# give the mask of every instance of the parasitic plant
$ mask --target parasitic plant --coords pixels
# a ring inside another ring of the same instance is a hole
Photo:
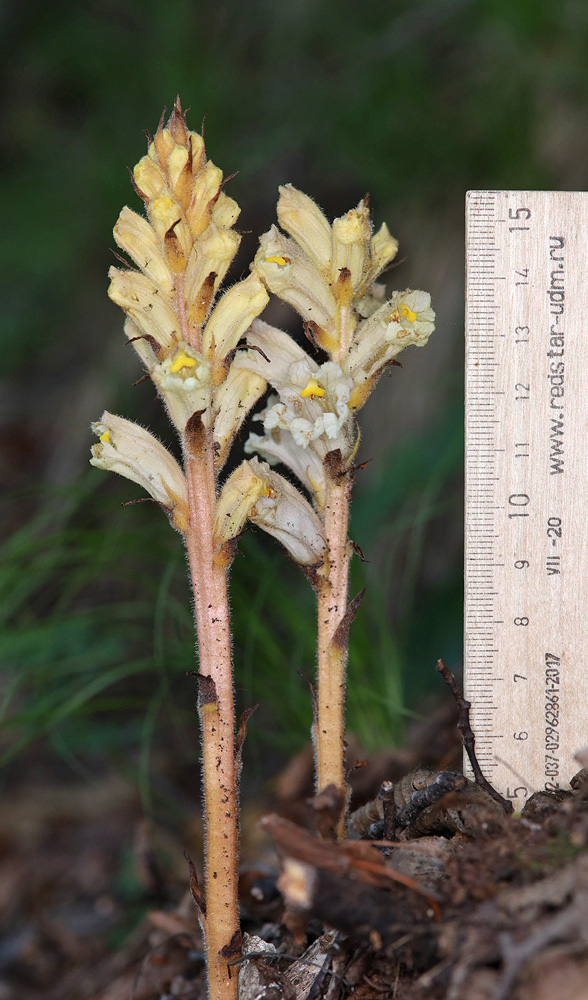
[[[92,426],[99,439],[92,449],[92,465],[116,472],[145,488],[184,538],[194,595],[199,667],[198,706],[201,720],[205,826],[205,872],[203,893],[192,880],[205,939],[209,997],[237,1000],[238,982],[229,965],[241,952],[237,889],[238,855],[238,769],[244,722],[235,737],[228,575],[239,536],[250,521],[278,539],[312,582],[318,600],[318,680],[314,727],[317,791],[332,783],[345,795],[344,752],[345,675],[349,627],[360,601],[348,601],[348,568],[354,546],[348,538],[349,507],[359,435],[354,416],[383,372],[407,344],[425,344],[435,325],[428,293],[406,290],[385,301],[384,286],[375,281],[397,253],[397,244],[384,225],[373,234],[366,201],[331,224],[310,198],[290,186],[279,189],[278,220],[287,237],[275,227],[263,236],[249,275],[216,298],[241,240],[233,228],[240,208],[223,190],[222,173],[206,156],[202,136],[189,130],[178,98],[166,126],[163,117],[146,153],[131,173],[135,191],[144,202],[146,217],[124,207],[114,229],[115,242],[137,267],[111,268],[109,295],[127,314],[124,329],[161,398],[181,441],[182,464],[143,427],[107,412]],[[308,338],[323,356],[317,361],[285,333],[257,319],[269,300],[270,291],[292,304],[302,316]],[[245,449],[250,454],[220,486],[218,479],[238,430],[269,384],[274,391],[259,415],[264,434],[251,434]],[[279,461],[297,477],[311,500],[270,466]]]
[[[201,918],[206,944],[210,997],[237,997],[236,976],[231,977],[228,962],[239,950],[237,878],[238,850],[238,789],[227,577],[232,555],[231,547],[219,544],[214,534],[217,514],[217,479],[235,435],[248,412],[267,387],[263,377],[239,368],[237,347],[247,328],[269,299],[260,277],[253,274],[234,285],[215,303],[219,287],[241,241],[232,228],[239,213],[238,205],[222,191],[222,171],[206,158],[202,136],[189,130],[178,99],[166,128],[162,120],[146,154],[133,169],[133,184],[145,205],[147,219],[124,207],[114,229],[115,241],[139,269],[111,268],[109,295],[126,312],[125,332],[158,390],[181,441],[183,468],[147,430],[107,412],[92,426],[100,440],[92,449],[92,465],[117,472],[143,486],[167,513],[171,523],[184,537],[194,595],[200,675],[199,702],[203,740],[203,777],[206,824],[206,866]]]
[[[275,226],[262,237],[253,267],[269,290],[293,306],[303,319],[306,336],[329,359],[320,364],[279,331],[256,319],[246,336],[248,343],[270,360],[265,366],[257,352],[244,362],[251,371],[264,374],[276,392],[258,417],[263,423],[264,435],[251,434],[245,450],[256,451],[269,462],[282,461],[299,479],[311,495],[327,546],[326,558],[311,577],[318,601],[318,675],[313,733],[314,739],[317,793],[333,783],[346,799],[344,744],[345,679],[349,628],[363,595],[348,603],[349,562],[355,547],[348,537],[349,509],[359,435],[354,414],[365,403],[382,373],[408,344],[424,345],[433,331],[435,317],[428,292],[418,291],[395,292],[386,301],[384,285],[375,280],[395,257],[398,245],[385,224],[374,234],[365,200],[331,225],[314,201],[288,184],[281,188],[277,209],[278,220],[287,237]],[[345,809],[339,825],[339,835],[345,835]]]

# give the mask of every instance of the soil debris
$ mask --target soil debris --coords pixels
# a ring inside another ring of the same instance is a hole
[[[588,772],[580,770],[567,789],[535,792],[520,813],[513,813],[479,781],[466,779],[460,771],[456,717],[468,726],[463,705],[443,709],[417,731],[407,749],[387,751],[350,772],[352,795],[349,839],[340,843],[333,838],[342,801],[332,788],[309,800],[309,752],[290,765],[277,784],[278,794],[243,813],[244,852],[241,885],[243,952],[232,964],[243,1000],[548,1000],[588,1000]],[[29,789],[0,814],[0,1000],[205,1000],[204,952],[198,921],[199,825],[194,813],[186,813],[183,825],[145,823],[135,790],[117,779],[101,778],[94,787]],[[350,762],[367,759],[351,739]],[[188,801],[182,786],[176,801]]]

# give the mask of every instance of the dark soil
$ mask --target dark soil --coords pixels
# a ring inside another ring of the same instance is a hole
[[[312,757],[308,750],[289,764],[264,802],[243,806],[242,904],[245,959],[234,967],[241,980],[241,1000],[305,1000],[357,998],[363,1000],[588,1000],[588,785],[581,771],[569,792],[535,793],[520,814],[508,814],[491,796],[459,775],[461,752],[451,705],[414,733],[408,749],[379,754],[350,775],[353,788],[351,836],[344,844],[328,839],[338,804],[327,795],[312,801]],[[184,811],[182,823],[145,823],[134,787],[108,773],[89,783],[42,780],[6,797],[0,817],[0,1000],[199,1000],[205,996],[202,944],[184,853],[201,858],[201,833],[198,809]],[[351,745],[349,760],[362,755]]]

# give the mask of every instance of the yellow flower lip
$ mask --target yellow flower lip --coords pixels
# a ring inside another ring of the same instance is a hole
[[[100,436],[99,440],[104,443],[110,444],[111,443],[110,438],[110,430],[108,429],[104,431],[104,433]]]
[[[314,378],[311,378],[304,389],[300,391],[300,396],[304,398],[312,398],[316,397],[321,398],[325,396],[325,391]]]
[[[170,367],[170,372],[175,373],[179,371],[183,368],[190,368],[196,366],[196,360],[188,355],[184,351],[180,351],[173,362]]]
[[[272,255],[265,258],[265,263],[275,263],[279,265],[279,266],[283,266],[287,263],[289,259],[282,255]]]
[[[394,310],[391,316],[391,321],[398,322],[405,318],[408,322],[415,322],[417,318],[417,314],[406,305],[401,305]]]

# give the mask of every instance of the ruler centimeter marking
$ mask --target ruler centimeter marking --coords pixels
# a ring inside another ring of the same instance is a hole
[[[466,439],[464,689],[472,705],[471,717],[479,761],[488,779],[519,809],[535,790],[565,787],[579,768],[573,754],[588,744],[588,192],[472,191],[466,197]]]

